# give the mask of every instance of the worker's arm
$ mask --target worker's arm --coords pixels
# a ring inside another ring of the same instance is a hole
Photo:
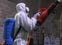
[[[19,26],[21,25],[25,30],[29,31],[33,29],[34,28],[37,21],[34,17],[30,18],[24,13],[23,12],[19,13],[16,17],[15,15],[16,19],[15,17],[17,23],[19,24],[15,24]]]

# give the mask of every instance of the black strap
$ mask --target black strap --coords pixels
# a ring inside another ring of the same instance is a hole
[[[24,27],[20,25],[20,26],[14,36],[14,41],[20,31],[21,29],[21,28],[26,32],[27,32],[25,28]]]
[[[14,41],[16,37],[20,31],[21,27],[21,24],[20,26],[15,34],[14,39]]]

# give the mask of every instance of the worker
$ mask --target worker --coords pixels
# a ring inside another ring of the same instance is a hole
[[[30,18],[28,16],[26,10],[26,4],[24,3],[20,3],[16,5],[16,8],[17,12],[15,16],[16,24],[16,25],[19,29],[20,24],[21,26],[22,27],[27,31],[29,32],[34,29],[37,23],[41,24],[40,25],[45,21],[48,16],[54,9],[57,5],[58,3],[59,5],[59,0],[55,2],[50,5],[49,7],[42,11],[42,9],[40,9],[40,11],[38,13],[34,14],[34,16]]]

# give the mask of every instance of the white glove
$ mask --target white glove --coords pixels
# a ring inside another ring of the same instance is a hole
[[[32,17],[37,18],[37,16],[40,16],[40,12],[37,13],[33,15],[35,16]]]
[[[58,2],[62,2],[62,0],[58,0]]]

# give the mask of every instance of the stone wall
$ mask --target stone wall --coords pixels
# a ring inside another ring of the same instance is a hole
[[[7,0],[0,0],[0,43],[3,39],[3,38],[4,26],[3,28],[4,21],[6,18],[10,18],[14,17],[16,11],[15,8],[15,3],[13,3]]]

